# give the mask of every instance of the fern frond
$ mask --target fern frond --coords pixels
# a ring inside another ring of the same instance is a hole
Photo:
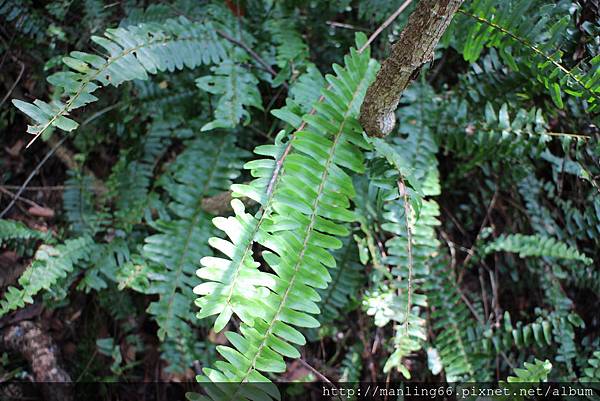
[[[349,237],[342,239],[343,247],[334,252],[334,256],[336,261],[335,266],[328,269],[332,277],[331,282],[326,289],[317,290],[321,299],[320,306],[321,313],[318,318],[321,324],[334,321],[348,304],[353,296],[355,296],[362,282],[363,275],[361,274],[364,269],[358,260],[358,250],[354,241]]]
[[[104,33],[104,37],[93,36],[92,41],[101,46],[108,55],[104,56],[76,51],[63,58],[64,63],[71,70],[58,72],[48,77],[48,82],[61,89],[67,98],[65,102],[55,100],[50,103],[39,100],[29,103],[18,100],[13,100],[14,105],[37,123],[28,127],[28,132],[34,135],[34,140],[51,126],[69,132],[77,128],[79,124],[66,116],[76,109],[98,100],[94,93],[98,88],[110,85],[117,86],[124,82],[139,79],[144,80],[148,78],[148,74],[155,74],[160,71],[171,71],[196,67],[203,64],[218,63],[226,58],[225,44],[219,39],[210,23],[193,23],[183,17],[171,19],[162,24],[154,23],[141,24],[124,28],[109,29]]]
[[[146,134],[141,141],[139,148],[135,147],[129,150],[132,154],[121,157],[114,168],[108,180],[109,194],[114,199],[115,217],[117,224],[129,231],[131,226],[140,222],[146,208],[151,201],[148,194],[156,166],[159,160],[167,150],[169,145],[174,138],[185,138],[191,135],[191,130],[181,127],[174,122],[157,119],[148,126]]]
[[[7,23],[14,25],[16,31],[28,36],[32,37],[39,41],[44,37],[44,28],[48,25],[49,21],[43,13],[38,10],[33,8],[30,0],[25,0],[17,2],[10,0],[0,0],[0,18]]]
[[[378,141],[375,145],[376,153],[388,160],[394,168],[383,173],[383,177],[377,180],[382,183],[389,181],[383,188],[392,188],[392,193],[385,199],[393,198],[385,203],[382,228],[390,234],[391,238],[385,243],[388,255],[384,262],[391,266],[394,280],[389,283],[384,298],[387,305],[385,309],[376,313],[375,320],[377,325],[384,325],[391,319],[395,324],[394,351],[384,366],[384,373],[394,368],[398,369],[406,378],[410,378],[410,372],[403,362],[404,358],[420,349],[427,338],[425,321],[421,316],[422,310],[428,306],[423,286],[428,278],[433,257],[438,253],[439,243],[436,237],[435,229],[439,224],[439,207],[435,200],[421,198],[437,196],[441,193],[436,155],[438,148],[428,127],[423,104],[428,97],[429,87],[422,85],[414,85],[405,95],[407,105],[399,110],[400,129],[405,138],[395,137],[384,143]],[[408,187],[399,192],[397,182],[405,179],[421,193],[408,195]]]
[[[131,261],[130,246],[124,237],[117,237],[106,243],[96,243],[93,252],[93,256],[90,260],[90,264],[85,270],[83,277],[77,287],[78,290],[82,290],[89,293],[91,290],[98,291],[109,288],[111,282],[117,281],[118,274],[122,270],[124,265]]]
[[[589,265],[594,262],[592,259],[581,253],[574,247],[570,246],[551,237],[539,235],[510,234],[512,235],[504,235],[489,243],[483,249],[484,254],[501,251],[514,253],[518,253],[520,257],[548,257],[560,259],[577,260]]]
[[[33,297],[42,290],[47,290],[60,279],[66,277],[67,274],[73,270],[75,264],[87,258],[94,248],[94,241],[89,237],[83,237],[65,241],[65,243],[56,247],[44,245],[39,248],[36,253],[33,261],[21,276],[18,281],[20,288],[10,286],[5,292],[4,297],[0,302],[0,315],[3,315],[12,310],[25,306],[26,303],[33,303]]]
[[[250,115],[246,108],[250,106],[263,110],[261,97],[257,87],[258,83],[257,78],[246,69],[240,65],[231,60],[227,60],[216,67],[211,68],[213,75],[201,77],[196,80],[196,85],[201,89],[213,94],[221,95],[216,105],[214,114],[215,120],[206,124],[202,127],[202,131],[212,130],[218,128],[232,128],[237,126],[241,120],[246,125],[250,119]]]
[[[267,30],[271,36],[276,46],[276,52],[275,57],[278,67],[282,69],[291,64],[298,66],[306,63],[309,56],[309,50],[307,45],[301,35],[297,30],[293,20],[286,18],[278,18],[274,19],[269,19],[266,24]]]
[[[157,220],[151,224],[159,232],[146,238],[142,253],[154,271],[146,293],[159,295],[158,301],[151,303],[147,311],[155,317],[159,325],[158,335],[161,340],[167,337],[177,338],[181,333],[189,330],[189,319],[192,315],[192,291],[197,261],[210,251],[206,244],[213,230],[210,224],[210,216],[202,208],[202,199],[224,191],[231,185],[231,180],[237,177],[245,152],[235,147],[234,137],[225,135],[201,138],[188,143],[186,149],[175,161],[170,164],[168,173],[161,178],[162,186],[167,192],[171,200],[169,208],[173,216],[172,220]]]
[[[324,102],[315,104],[316,114],[303,117],[308,125],[291,139],[291,151],[283,162],[282,172],[272,198],[272,212],[258,229],[257,241],[267,249],[261,255],[275,274],[262,273],[256,270],[256,264],[248,256],[244,270],[234,270],[231,260],[217,258],[203,260],[199,275],[208,280],[198,292],[210,295],[198,301],[202,308],[201,315],[221,314],[217,320],[217,328],[221,328],[234,312],[242,319],[240,334],[229,332],[225,334],[234,347],[219,346],[218,351],[228,362],[218,362],[215,369],[205,369],[203,381],[265,382],[269,380],[260,372],[281,372],[285,370],[284,356],[296,358],[300,355],[290,342],[301,346],[305,341],[304,337],[295,327],[317,327],[320,323],[309,314],[319,313],[319,296],[314,288],[325,288],[331,279],[326,267],[335,265],[335,260],[328,250],[340,248],[342,244],[335,236],[347,235],[349,230],[337,222],[354,221],[354,214],[348,210],[354,191],[352,181],[344,169],[356,172],[363,172],[361,148],[367,148],[357,119],[359,108],[367,88],[377,70],[377,64],[370,59],[368,51],[360,54],[352,48],[350,55],[345,58],[346,68],[334,65],[337,76],[327,76],[332,89],[324,89]],[[240,232],[242,215],[238,205],[237,218],[229,221],[237,223],[237,231],[232,224],[224,227],[232,242],[224,241],[214,245],[227,256],[236,256],[235,240],[251,235],[258,221],[253,218]],[[236,387],[219,395],[223,399],[247,399],[249,387]],[[243,292],[230,280],[232,276],[242,278],[252,290]],[[244,304],[232,304],[228,293],[236,292]],[[264,168],[270,172],[273,164],[269,162]]]
[[[13,220],[0,219],[0,246],[9,240],[24,240],[39,239],[46,240],[50,237],[49,233],[42,232],[37,230],[31,229],[21,222]]]
[[[178,114],[183,114],[192,107],[197,111],[198,104],[197,100],[198,96],[198,92],[191,79],[177,79],[181,77],[170,77],[169,83],[165,88],[164,81],[160,83],[152,81],[134,81],[134,91],[135,99],[132,100],[129,106],[132,112],[140,112],[144,115],[148,115],[154,119],[167,119]]]
[[[66,188],[63,194],[63,207],[71,227],[71,232],[76,235],[95,235],[106,223],[108,218],[107,214],[96,210],[94,187],[94,183],[92,177],[76,171],[68,171],[69,177],[66,181]]]
[[[361,376],[361,372],[363,368],[361,352],[362,352],[362,344],[358,343],[349,348],[341,364],[339,376],[339,383],[359,383]]]
[[[497,47],[501,56],[513,70],[519,71],[519,67],[532,69],[538,81],[544,85],[557,107],[563,108],[562,92],[581,98],[588,102],[590,111],[597,110],[600,99],[600,57],[595,57],[570,69],[563,65],[563,52],[560,48],[562,37],[570,23],[570,17],[554,4],[550,4],[540,7],[539,19],[532,26],[531,17],[526,11],[533,6],[533,2],[496,1],[480,0],[471,3],[469,9],[459,11],[476,22],[466,31],[462,28],[467,34],[462,50],[464,56],[467,61],[475,61],[485,46]],[[519,47],[526,51],[518,52]]]
[[[583,376],[579,381],[586,382],[596,382],[596,383],[600,381],[600,351],[595,351],[592,356],[588,361],[588,366],[584,368],[583,372]]]
[[[536,359],[533,363],[524,362],[524,368],[515,368],[514,372],[517,376],[509,376],[506,380],[510,383],[537,383],[542,382],[547,380],[548,376],[552,369],[552,365],[549,360],[541,361]]]
[[[497,162],[500,160],[519,161],[526,157],[532,156],[538,158],[548,145],[552,138],[548,133],[547,126],[540,109],[525,110],[525,109],[512,110],[507,103],[502,104],[498,110],[490,102],[486,103],[483,118],[479,109],[472,109],[467,99],[452,98],[443,104],[438,106],[443,120],[437,133],[440,143],[445,149],[460,157],[465,161],[456,174],[462,176],[467,171],[487,161]]]

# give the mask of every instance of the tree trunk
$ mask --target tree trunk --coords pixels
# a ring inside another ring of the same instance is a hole
[[[360,121],[368,136],[387,136],[395,126],[395,111],[397,107],[402,93],[413,78],[420,69],[422,65],[432,60],[434,50],[441,37],[447,28],[453,16],[464,0],[421,0],[416,9],[409,18],[408,23],[402,32],[398,41],[393,44],[390,56],[384,61],[375,81],[369,88],[361,108]]]

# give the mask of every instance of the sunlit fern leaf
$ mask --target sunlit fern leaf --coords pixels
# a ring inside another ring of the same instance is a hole
[[[18,221],[12,220],[0,219],[0,247],[9,240],[22,240],[41,239],[45,240],[50,238],[49,232],[47,233],[29,228],[23,223]]]
[[[0,315],[3,315],[12,310],[25,306],[26,303],[33,303],[33,297],[42,290],[47,290],[60,279],[63,278],[74,269],[75,264],[85,259],[90,255],[94,248],[94,241],[89,237],[85,236],[65,241],[65,243],[54,247],[45,245],[40,247],[37,251],[33,261],[18,280],[19,288],[12,286],[5,291],[4,299],[0,300]]]
[[[510,383],[528,383],[532,384],[547,380],[548,376],[552,369],[552,365],[549,360],[542,361],[535,359],[533,363],[524,362],[524,368],[515,368],[514,372],[516,376],[509,376],[506,380]]]
[[[592,259],[581,253],[575,248],[548,236],[538,235],[511,234],[501,236],[486,245],[483,250],[484,254],[487,254],[500,251],[518,253],[520,257],[548,257],[560,259],[578,260],[588,264],[594,263]]]
[[[250,115],[245,107],[252,106],[262,111],[262,101],[258,87],[258,79],[245,68],[231,60],[223,62],[218,66],[212,68],[213,75],[205,76],[197,79],[196,84],[199,88],[213,94],[220,95],[219,99],[215,106],[215,110],[214,114],[215,120],[204,125],[201,130],[205,131],[220,128],[232,128],[236,126],[241,122],[247,124],[250,119]]]
[[[195,303],[201,308],[197,316],[200,319],[219,314],[214,327],[218,331],[222,330],[230,319],[234,311],[243,319],[246,306],[255,309],[260,308],[260,304],[254,304],[253,299],[257,298],[256,289],[257,284],[269,286],[274,283],[270,275],[257,270],[260,264],[254,260],[252,247],[257,237],[264,213],[256,217],[246,212],[241,201],[235,199],[231,202],[235,215],[228,218],[220,217],[213,219],[214,225],[227,235],[227,239],[211,238],[210,245],[228,257],[228,260],[221,257],[205,257],[200,261],[203,267],[197,273],[199,277],[210,281],[197,286],[193,291],[201,296]],[[234,184],[231,188],[235,196],[245,196],[256,201],[264,206],[270,204],[270,198],[265,194],[276,169],[276,162],[283,154],[286,146],[281,137],[282,132],[277,137],[274,144],[257,146],[255,154],[271,157],[250,161],[244,167],[251,170],[251,175],[256,178],[249,184]],[[221,269],[225,267],[232,273],[215,275],[219,271],[212,268]]]
[[[189,319],[194,316],[191,308],[193,296],[192,289],[196,283],[194,274],[199,259],[210,251],[206,243],[213,231],[210,221],[211,216],[201,208],[203,199],[228,189],[232,182],[239,174],[242,159],[247,153],[235,147],[235,137],[228,135],[202,137],[187,143],[186,150],[169,165],[169,170],[160,180],[161,185],[170,197],[169,209],[172,214],[172,220],[160,219],[151,224],[159,232],[146,238],[142,254],[147,259],[152,271],[147,293],[160,295],[158,301],[151,303],[148,310],[156,319],[159,325],[159,338],[180,336],[189,329]]]
[[[240,334],[229,332],[225,334],[233,347],[221,346],[216,350],[227,360],[217,362],[214,368],[206,368],[200,381],[222,382],[268,382],[265,372],[283,372],[286,367],[283,357],[299,358],[299,353],[291,343],[302,346],[306,339],[295,327],[317,327],[320,323],[310,315],[319,313],[317,288],[326,288],[330,278],[327,268],[336,264],[330,251],[341,247],[342,243],[335,237],[348,235],[348,229],[340,223],[353,221],[356,216],[349,210],[351,198],[356,194],[348,172],[364,172],[362,149],[367,147],[357,118],[363,97],[378,68],[377,63],[370,59],[368,50],[359,55],[354,48],[345,59],[346,67],[334,66],[335,76],[326,76],[331,88],[323,91],[324,101],[315,105],[316,114],[304,116],[307,127],[291,138],[291,151],[283,162],[283,172],[276,185],[272,200],[266,200],[269,214],[259,220],[243,214],[239,207],[232,225],[224,226],[233,242],[220,242],[217,248],[229,257],[246,258],[243,271],[229,259],[215,259],[203,260],[199,275],[209,281],[197,289],[198,293],[208,295],[198,301],[202,308],[200,316],[219,314],[216,328],[222,328],[234,312],[241,318]],[[262,273],[256,269],[248,248],[242,247],[242,255],[236,255],[240,248],[234,244],[240,239],[247,241],[246,237],[254,238],[267,249],[261,254],[273,273]],[[223,387],[220,399],[249,399],[250,385]],[[237,293],[243,299],[244,305],[232,305],[230,293]],[[236,277],[244,283],[249,290],[241,292],[237,280],[230,277]],[[262,176],[267,176],[274,164],[266,163]],[[361,45],[367,38],[363,35],[358,35],[357,45]]]
[[[48,77],[48,82],[61,89],[66,97],[67,101],[54,100],[49,103],[39,100],[29,103],[13,99],[13,104],[37,123],[28,127],[28,131],[36,137],[52,126],[56,127],[64,131],[72,131],[78,127],[78,123],[66,116],[74,110],[98,100],[94,93],[98,88],[110,85],[117,86],[124,82],[139,79],[146,80],[149,74],[155,74],[160,71],[173,71],[185,68],[194,68],[204,64],[218,63],[226,58],[226,45],[220,40],[210,22],[196,23],[181,17],[177,19],[170,19],[161,24],[155,23],[141,24],[124,28],[108,29],[103,37],[93,36],[92,41],[102,48],[105,56],[75,51],[62,59],[70,70],[58,72]]]

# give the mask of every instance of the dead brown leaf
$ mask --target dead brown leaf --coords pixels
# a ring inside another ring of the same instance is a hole
[[[38,206],[32,206],[28,209],[28,213],[33,216],[45,218],[50,218],[54,217],[55,213],[54,210],[46,207]]]

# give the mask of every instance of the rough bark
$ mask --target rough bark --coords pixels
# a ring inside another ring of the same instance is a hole
[[[31,367],[35,381],[41,383],[41,387],[44,398],[49,401],[68,401],[73,399],[72,394],[72,389],[69,384],[71,380],[68,374],[60,367],[57,356],[58,352],[57,348],[50,336],[45,333],[34,323],[30,321],[22,321],[3,329],[0,333],[0,344],[2,348],[20,353],[29,363]],[[52,385],[51,382],[56,383],[64,383],[60,385]]]
[[[369,88],[361,108],[360,119],[361,124],[369,136],[377,136],[382,137],[388,135],[395,126],[395,111],[397,107],[402,93],[424,64],[432,60],[435,47],[448,26],[453,16],[464,0],[421,0],[416,9],[411,15],[397,42],[393,44],[390,56],[384,61],[375,81]]]

